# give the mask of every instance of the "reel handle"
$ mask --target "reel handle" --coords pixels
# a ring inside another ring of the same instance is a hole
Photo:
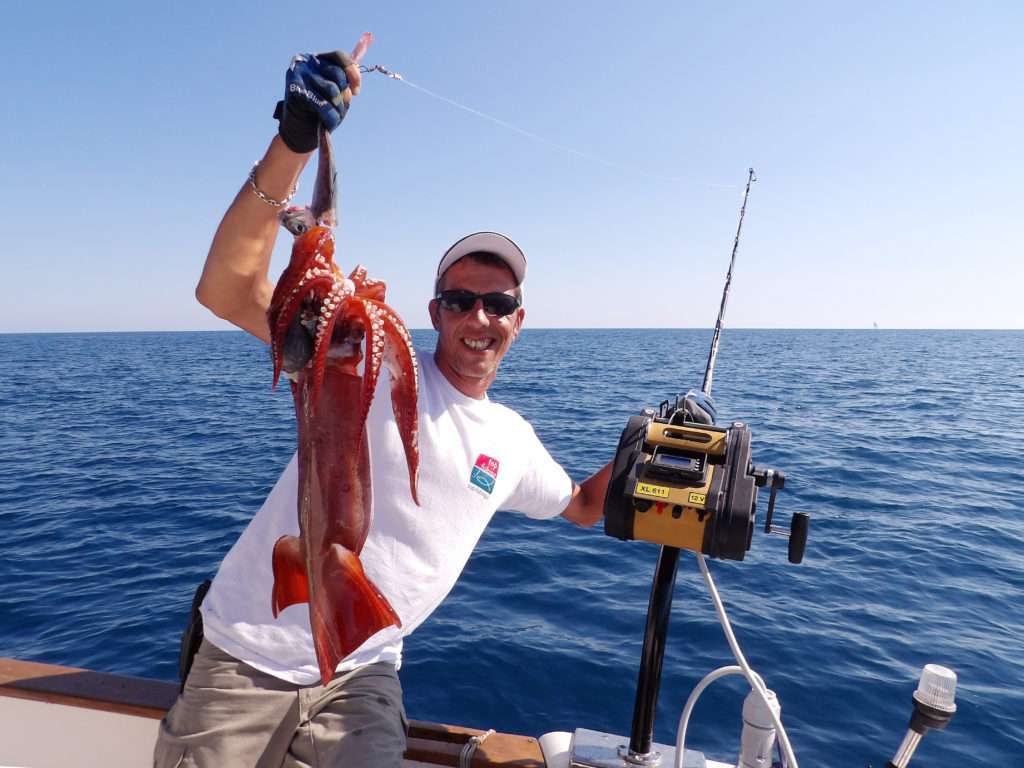
[[[777,491],[784,488],[786,477],[784,473],[777,470],[751,468],[757,487],[769,486],[770,493],[764,528],[764,533],[783,535],[788,538],[788,559],[790,563],[797,564],[802,563],[808,537],[810,517],[807,513],[798,512],[793,514],[789,530],[772,525]]]
[[[809,530],[810,516],[806,513],[798,512],[793,514],[789,531],[788,554],[789,563],[798,564],[802,562],[806,546]]]

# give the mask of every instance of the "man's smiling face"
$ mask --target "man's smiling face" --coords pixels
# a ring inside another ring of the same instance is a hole
[[[508,316],[493,316],[486,314],[479,299],[469,311],[461,312],[444,309],[435,297],[428,306],[433,325],[439,334],[435,356],[438,367],[452,385],[470,397],[482,398],[495,377],[501,360],[519,333],[526,311],[520,306]],[[439,287],[443,290],[461,289],[481,294],[499,291],[514,296],[516,285],[515,278],[508,267],[481,263],[470,258],[464,258],[451,266],[444,274]]]

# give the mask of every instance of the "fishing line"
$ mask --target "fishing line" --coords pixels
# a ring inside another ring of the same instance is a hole
[[[387,69],[379,65],[372,67],[363,66],[359,70],[364,73],[378,72],[389,78],[403,83],[424,94],[544,145],[599,164],[625,174],[667,183],[691,184],[719,189],[737,189],[736,185],[694,182],[683,177],[654,174],[635,167],[626,166],[614,163],[603,158],[554,141],[449,98],[411,81],[399,73]]]

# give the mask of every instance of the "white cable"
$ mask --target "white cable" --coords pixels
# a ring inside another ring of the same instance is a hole
[[[733,674],[742,675],[746,674],[740,666],[726,666],[721,667],[706,675],[692,691],[681,714],[677,734],[674,768],[683,768],[686,733],[689,719],[697,700],[707,686],[719,678]],[[763,686],[763,681],[757,673],[753,673]]]
[[[733,632],[722,602],[702,554],[697,551],[696,555],[698,564],[711,597],[727,640],[738,664],[752,689],[758,693],[776,729],[780,744],[787,760],[788,768],[798,768],[798,764],[787,734],[779,716],[775,712],[771,706],[766,694],[766,689],[762,680],[750,667],[743,654]]]

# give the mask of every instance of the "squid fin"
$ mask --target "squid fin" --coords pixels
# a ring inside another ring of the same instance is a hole
[[[326,611],[315,610],[321,604],[319,600],[311,613],[313,636],[323,684],[329,682],[338,664],[373,635],[390,625],[401,626],[400,619],[385,597],[366,575],[357,556],[338,543],[331,545],[329,553],[322,563],[322,588],[325,593],[322,605],[334,607]]]
[[[275,619],[287,606],[309,602],[309,593],[303,544],[300,538],[293,536],[282,536],[276,543],[273,550],[272,563],[274,582],[272,594],[272,609]]]

